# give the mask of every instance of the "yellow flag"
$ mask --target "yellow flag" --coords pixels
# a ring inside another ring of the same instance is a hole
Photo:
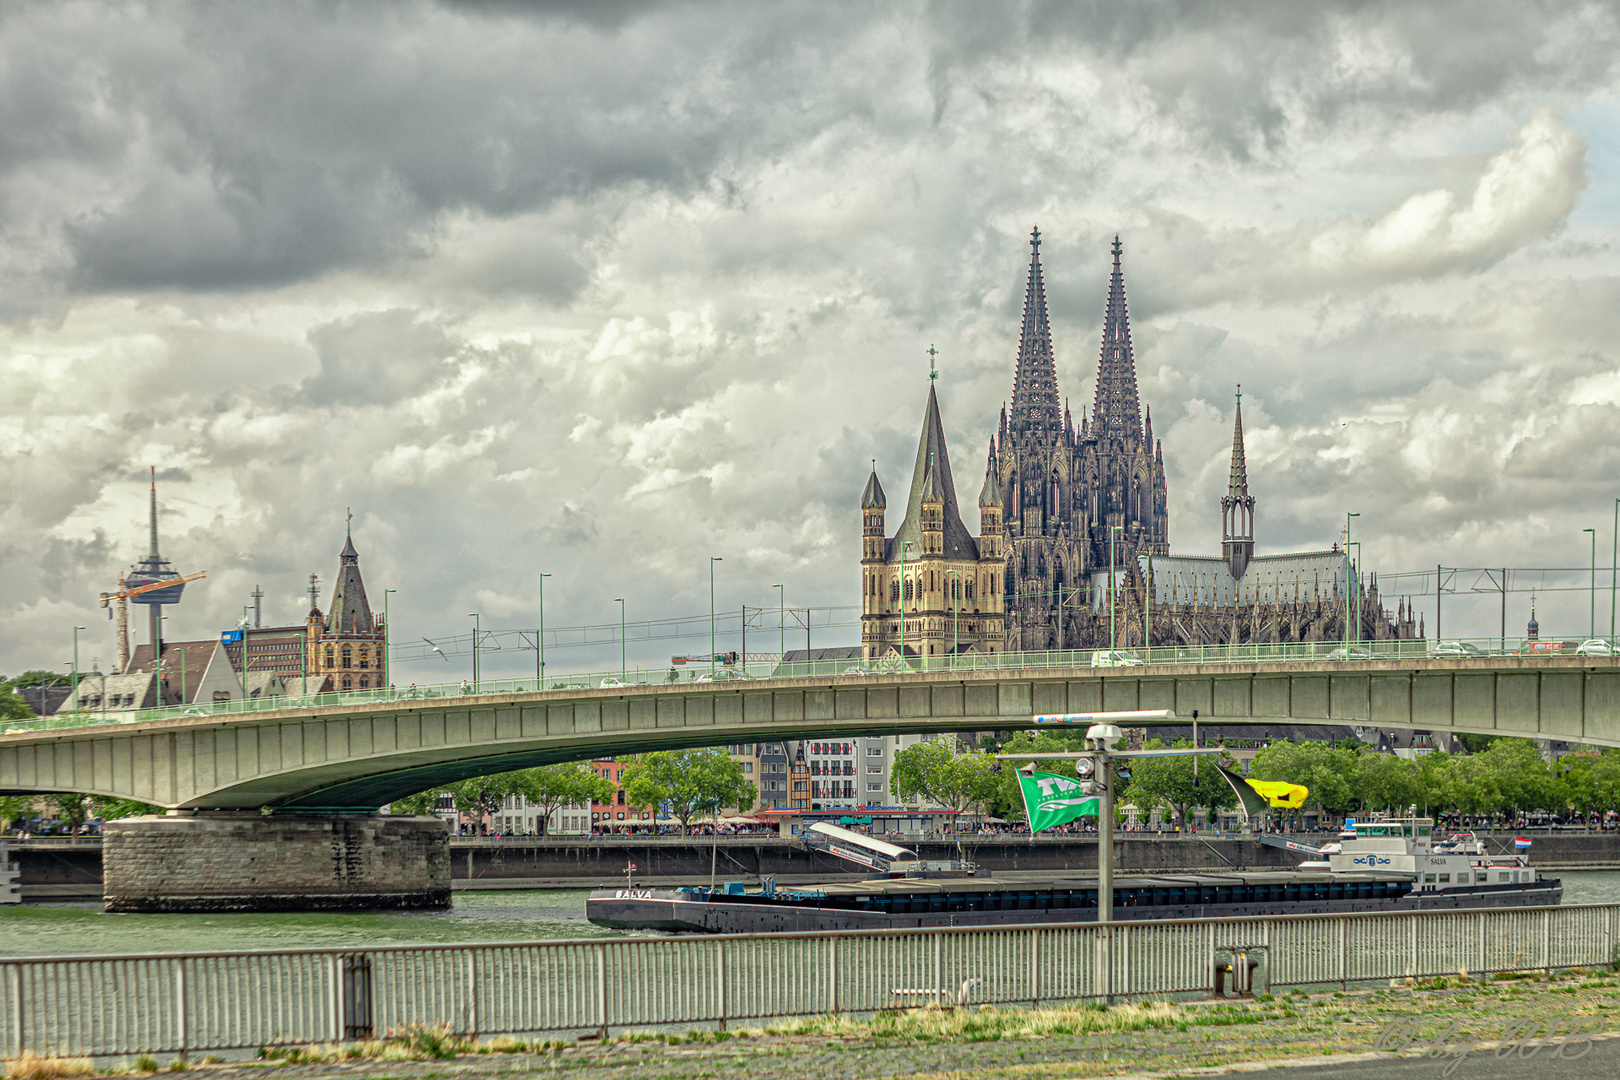
[[[1302,807],[1309,793],[1308,787],[1279,781],[1261,781],[1247,778],[1246,783],[1267,800],[1270,807],[1296,809]]]

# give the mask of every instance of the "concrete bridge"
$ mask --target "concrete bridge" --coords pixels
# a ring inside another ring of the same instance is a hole
[[[361,703],[308,709],[71,728],[0,736],[0,793],[79,792],[134,799],[176,809],[367,813],[396,798],[468,777],[555,762],[674,748],[802,738],[1029,727],[1032,714],[1170,708],[1180,717],[1227,724],[1335,723],[1546,738],[1620,746],[1620,659],[1562,656],[1159,665],[1116,669],[1069,668],[907,673],[560,691]]]
[[[448,906],[451,893],[448,830],[438,819],[377,816],[373,810],[395,798],[468,777],[548,763],[661,749],[785,739],[1029,727],[1034,714],[1159,709],[1223,724],[1337,723],[1548,738],[1620,746],[1620,663],[1611,658],[1572,657],[1160,664],[1120,669],[1046,668],[880,674],[352,702],[312,708],[81,726],[0,735],[0,793],[77,792],[134,799],[171,808],[171,815],[107,822],[103,847],[105,905],[111,911],[221,911]]]

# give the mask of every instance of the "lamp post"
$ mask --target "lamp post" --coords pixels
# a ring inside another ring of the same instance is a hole
[[[913,546],[913,542],[908,541],[902,543],[901,560],[900,619],[900,659],[904,667],[909,667],[906,657],[906,647],[905,643],[907,618],[906,611],[906,592],[909,584],[906,574],[905,566],[907,553]]]
[[[473,688],[474,695],[479,692],[480,675],[479,670],[479,646],[481,622],[478,613],[469,613],[469,617],[475,618],[475,629],[473,639],[473,658],[472,662]]]
[[[82,626],[74,626],[73,631],[73,652],[71,690],[74,702],[74,712],[78,712],[80,708],[77,692],[79,677],[78,654],[78,633],[86,629]]]
[[[1589,587],[1589,639],[1595,637],[1595,564],[1596,538],[1595,529],[1591,528],[1581,530],[1591,535],[1591,557]]]
[[[955,668],[959,654],[960,579],[959,570],[952,569],[947,571],[948,575],[952,577],[953,633],[953,647],[951,659],[951,668]],[[1061,610],[1060,612],[1060,627],[1061,625]]]
[[[771,587],[779,591],[779,664],[785,660],[785,593],[783,584],[773,584]],[[808,654],[806,660],[808,661]]]
[[[537,634],[537,676],[536,691],[544,690],[544,611],[543,594],[544,580],[552,575],[542,572],[539,576],[539,606],[538,610],[539,622]]]
[[[1613,545],[1611,568],[1611,612],[1610,643],[1612,648],[1615,642],[1616,628],[1616,584],[1617,572],[1620,572],[1620,498],[1615,498]]]
[[[1350,538],[1350,519],[1359,516],[1359,512],[1351,512],[1346,514],[1345,542],[1344,555],[1346,588],[1345,601],[1346,620],[1344,634],[1344,646],[1347,653],[1350,643],[1351,603],[1351,592],[1354,586],[1352,578],[1352,564],[1349,556]],[[1439,621],[1437,615],[1437,635]]]
[[[383,593],[384,599],[384,628],[383,661],[381,667],[381,679],[387,690],[388,701],[392,699],[391,661],[390,642],[391,626],[389,616],[389,596],[398,591],[394,589],[385,589]]]
[[[710,557],[709,559],[709,567],[711,602],[711,646],[709,652],[710,677],[712,682],[715,672],[714,666],[717,646],[715,592],[715,574],[714,563],[723,561],[723,557]]]
[[[1355,580],[1354,599],[1354,607],[1355,613],[1353,643],[1359,644],[1360,621],[1359,586],[1359,573],[1360,541],[1351,541],[1346,544],[1347,550],[1351,547],[1355,548],[1355,556],[1352,563],[1358,570]]]
[[[621,683],[627,683],[627,659],[625,632],[625,602],[623,598],[615,598],[614,602],[620,604],[620,622],[621,664]]]

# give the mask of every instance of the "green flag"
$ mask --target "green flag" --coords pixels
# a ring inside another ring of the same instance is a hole
[[[1068,776],[1036,771],[1031,773],[1021,772],[1017,774],[1032,833],[1070,822],[1082,816],[1097,816],[1099,812],[1099,797],[1085,795],[1079,781]]]

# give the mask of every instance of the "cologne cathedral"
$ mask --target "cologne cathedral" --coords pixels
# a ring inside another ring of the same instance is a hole
[[[1422,636],[1403,601],[1392,615],[1382,606],[1375,577],[1364,578],[1338,544],[1327,550],[1275,555],[1255,555],[1254,496],[1249,495],[1239,394],[1228,489],[1221,500],[1223,547],[1220,557],[1171,553],[1163,449],[1139,398],[1118,238],[1114,240],[1094,399],[1076,425],[1058,386],[1036,229],[1033,236],[1011,403],[1004,405],[987,453],[977,538],[966,529],[957,502],[932,373],[905,515],[892,537],[886,532],[886,498],[874,467],[862,497],[863,658],[873,660],[994,651],[1342,640],[1349,614],[1360,641]]]

